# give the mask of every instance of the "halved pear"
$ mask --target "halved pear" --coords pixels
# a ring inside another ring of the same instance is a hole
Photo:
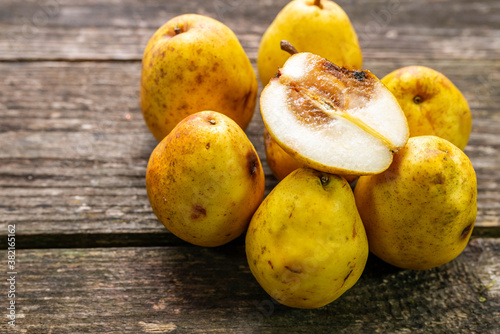
[[[404,146],[409,136],[409,130],[405,116],[397,101],[390,91],[369,71],[356,71],[340,67],[321,57],[310,53],[297,53],[291,56],[262,92],[260,100],[261,111],[265,125],[274,140],[288,153],[311,168],[330,173],[364,175],[380,173],[390,166],[394,153]]]

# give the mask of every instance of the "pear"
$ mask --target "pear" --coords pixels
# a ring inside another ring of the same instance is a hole
[[[310,52],[326,58],[340,66],[360,69],[362,65],[362,55],[357,36],[347,15],[343,9],[334,2],[327,0],[295,0],[287,4],[279,13],[264,34],[261,40],[258,52],[258,69],[260,80],[265,86],[271,78],[276,75],[278,68],[282,66],[290,55],[280,49],[279,44],[280,40],[287,40],[302,52]]]
[[[299,168],[290,174],[277,185],[261,204],[251,220],[246,237],[246,249],[247,259],[252,273],[264,290],[279,302],[290,307],[303,308],[317,308],[332,302],[353,286],[362,274],[368,255],[368,244],[363,225],[357,211],[352,191],[346,180],[338,176],[320,172],[311,169]]]
[[[211,18],[194,14],[185,14],[172,19],[159,28],[148,42],[143,56],[140,92],[140,103],[145,123],[159,142],[183,119],[191,114],[205,110],[216,110],[233,119],[244,130],[250,122],[254,112],[258,86],[255,73],[248,58],[234,33],[226,26],[220,22]]]
[[[262,201],[265,187],[264,173],[257,153],[241,128],[228,117],[218,112],[206,111],[189,116],[178,124],[157,146],[152,153],[147,167],[146,178],[146,188],[151,207],[158,218],[170,232],[182,239],[196,245],[212,247],[224,244],[236,238],[245,231],[254,212]]]
[[[434,136],[420,136],[410,138],[406,146],[395,155],[393,164],[382,174],[360,177],[355,188],[356,203],[368,236],[370,251],[383,260],[395,266],[408,269],[423,270],[439,266],[456,258],[466,246],[473,230],[477,212],[477,191],[476,176],[470,160],[460,149],[445,139]]]
[[[261,111],[264,122],[271,136],[285,152],[308,167],[329,173],[353,175],[363,175],[380,173],[389,167],[394,153],[404,146],[409,136],[409,132],[405,116],[394,96],[370,71],[356,71],[340,67],[320,56],[305,52],[295,54],[288,59],[276,77],[272,79],[262,92],[260,99]],[[282,44],[285,49],[289,49],[286,42]]]
[[[282,149],[270,135],[266,128],[264,128],[264,139],[266,158],[268,164],[273,174],[278,181],[283,179],[292,172],[297,169],[304,166],[304,164],[298,161],[291,156]]]
[[[406,115],[410,131],[410,136],[434,135],[446,139],[463,150],[467,144],[470,135],[472,124],[472,117],[467,101],[458,88],[445,76],[441,73],[425,66],[408,66],[396,70],[388,74],[381,80],[395,96]]]

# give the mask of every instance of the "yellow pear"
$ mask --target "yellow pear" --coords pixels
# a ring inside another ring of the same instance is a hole
[[[205,246],[218,246],[233,240],[245,231],[254,212],[262,201],[265,187],[264,173],[257,153],[241,128],[227,116],[213,111],[205,111],[189,116],[178,124],[155,148],[149,160],[146,176],[146,187],[150,203],[155,214],[170,232],[182,239],[196,245]]]
[[[360,177],[355,188],[356,203],[367,233],[371,252],[383,260],[395,266],[408,269],[423,270],[439,266],[456,258],[466,246],[472,232],[476,217],[477,207],[477,189],[475,172],[469,159],[461,150],[447,140],[434,136],[410,137],[406,146],[397,153],[391,166],[381,174]]]
[[[369,71],[351,70],[340,67],[324,58],[307,52],[301,52],[291,56],[277,74],[263,90],[260,97],[260,108],[264,123],[271,136],[285,152],[308,167],[329,173],[345,175],[363,175],[379,173],[389,167],[394,153],[406,144],[409,133],[405,115],[391,92]]]
[[[333,1],[325,0],[294,0],[287,4],[279,13],[264,34],[261,40],[258,52],[258,72],[262,84],[266,85],[270,79],[276,75],[278,68],[283,65],[290,55],[280,49],[280,40],[288,40],[299,52],[310,52],[321,56],[340,66],[358,69],[362,67],[362,55],[357,36],[345,11]]]
[[[311,169],[299,168],[282,180],[263,201],[254,215],[248,228],[246,238],[246,249],[247,259],[252,273],[264,290],[279,302],[290,307],[303,308],[315,308],[323,306],[335,300],[354,285],[362,274],[368,255],[368,244],[363,225],[357,211],[352,191],[346,180],[338,176],[320,172]]]
[[[411,66],[398,69],[385,76],[382,81],[395,96],[406,115],[410,131],[410,136],[433,135],[446,139],[463,150],[467,144],[471,130],[471,113],[467,101],[458,88],[446,77],[441,73],[425,66]]]
[[[266,128],[264,128],[264,139],[266,158],[268,164],[273,174],[278,180],[282,180],[284,178],[289,174],[300,167],[304,167],[304,164],[295,159],[283,150],[276,142],[271,136]]]
[[[230,117],[244,130],[251,120],[255,108],[258,85],[255,73],[248,58],[234,33],[226,26],[220,22],[211,18],[194,14],[185,14],[172,19],[159,28],[148,42],[143,56],[140,92],[140,103],[145,122],[158,141],[162,140],[181,120],[191,114],[205,110],[216,110]]]

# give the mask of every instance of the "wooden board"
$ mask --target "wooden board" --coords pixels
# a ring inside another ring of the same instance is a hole
[[[320,309],[310,310],[294,309],[276,304],[261,288],[250,273],[242,246],[227,246],[214,249],[196,247],[124,248],[26,250],[18,252],[17,312],[19,333],[256,333],[475,333],[498,333],[498,320],[500,316],[500,242],[496,239],[475,239],[457,259],[441,267],[425,271],[398,270],[371,256],[359,282],[336,301]],[[0,332],[7,333],[7,324],[3,320],[0,324]],[[3,264],[5,257],[3,252],[0,259]]]
[[[256,59],[258,44],[264,31],[288,0],[271,1],[257,0],[163,1],[159,0],[139,1],[130,0],[114,1],[111,6],[104,0],[91,1],[83,3],[75,0],[31,0],[27,1],[5,0],[0,3],[0,59],[11,60],[48,60],[53,59],[96,60],[140,60],[147,41],[157,28],[174,16],[186,13],[196,13],[210,16],[222,21],[235,31],[252,60]],[[486,59],[498,59],[500,54],[500,42],[498,31],[500,24],[500,10],[494,0],[469,1],[389,0],[361,0],[355,1],[339,0],[338,2],[350,17],[359,37],[366,58],[389,59],[465,59],[469,60]]]

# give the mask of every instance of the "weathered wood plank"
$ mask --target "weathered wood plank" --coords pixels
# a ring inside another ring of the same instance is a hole
[[[143,121],[138,102],[138,87],[141,65],[137,62],[114,63],[110,62],[24,62],[20,63],[0,63],[0,143],[0,240],[5,246],[6,223],[17,223],[22,247],[51,247],[121,245],[131,244],[156,245],[179,243],[155,218],[147,199],[144,179],[148,158],[156,143]],[[473,131],[466,153],[470,156],[478,175],[479,211],[475,235],[498,235],[500,223],[500,191],[497,186],[500,179],[500,124],[496,107],[500,104],[500,97],[496,92],[500,90],[500,60],[470,62],[463,61],[428,61],[423,63],[447,74],[464,93],[472,108],[474,120]],[[277,182],[272,176],[266,162],[262,137],[263,124],[258,108],[247,134],[256,147],[263,164],[267,178],[267,194]],[[374,73],[381,77],[395,68],[414,63],[415,59],[366,62]]]
[[[226,246],[214,249],[195,247],[121,248],[26,250],[17,252],[16,303],[18,333],[272,333],[494,333],[499,330],[500,304],[500,241],[496,239],[476,239],[471,242],[462,255],[450,263],[427,271],[400,270],[384,263],[372,256],[359,282],[335,302],[317,310],[300,310],[278,305],[262,290],[249,272],[243,246]],[[7,323],[1,321],[0,332],[7,332]],[[1,252],[0,261],[5,264],[5,252]]]
[[[190,1],[164,1],[158,0],[140,1],[130,0],[114,1],[112,7],[106,0],[92,1],[83,3],[75,0],[33,0],[27,1],[5,0],[0,3],[0,60],[53,59],[92,59],[140,60],[147,41],[157,28],[172,17],[185,13],[197,13],[213,17],[222,21],[235,31],[252,60],[256,59],[258,44],[263,33],[278,12],[288,1],[213,0],[196,2]],[[361,0],[355,1],[337,0],[350,17],[358,34],[366,59],[406,58],[421,59],[498,59],[500,55],[500,8],[495,0],[468,1],[394,0]]]

